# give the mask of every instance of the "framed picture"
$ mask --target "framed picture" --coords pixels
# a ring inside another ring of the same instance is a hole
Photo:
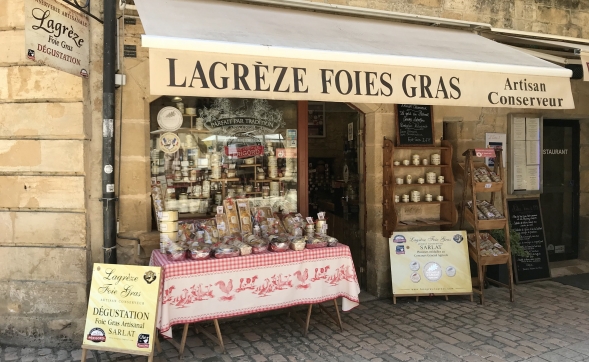
[[[308,138],[325,138],[325,103],[321,102],[308,102]]]

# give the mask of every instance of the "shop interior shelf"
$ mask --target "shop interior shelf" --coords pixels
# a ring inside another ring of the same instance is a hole
[[[240,178],[221,178],[219,179],[212,179],[209,181],[214,182],[236,182],[240,181]]]
[[[475,192],[481,193],[488,192],[499,192],[502,190],[503,186],[503,182],[492,182],[488,183],[480,182],[475,182],[474,187]]]
[[[492,265],[507,264],[509,256],[505,249],[501,248],[503,254],[495,256],[479,256],[481,265]],[[469,254],[473,261],[477,261],[476,245],[469,241],[468,246]]]
[[[259,164],[242,164],[238,166],[241,168],[248,167],[259,167],[263,165]]]
[[[422,201],[418,202],[409,202],[403,203],[405,202],[394,203],[398,206],[403,206],[422,205],[437,205],[451,203],[451,201],[433,201],[429,202],[425,201]]]
[[[446,164],[434,165],[430,164],[426,165],[404,165],[400,164],[402,165],[396,165],[393,167],[404,168],[425,168],[429,167],[434,168],[442,168],[449,167],[451,166]]]
[[[412,183],[410,184],[405,183],[401,184],[395,184],[395,187],[402,187],[406,186],[411,187],[415,187],[440,186],[451,186],[454,184],[450,183],[432,183],[434,184],[425,183],[421,184],[417,183]]]
[[[395,149],[400,150],[409,150],[418,151],[424,149],[429,149],[446,150],[450,149],[450,147],[442,146],[437,146],[433,145],[431,146],[395,146]]]
[[[449,225],[453,225],[453,222],[446,220],[436,220],[417,219],[417,220],[398,221],[398,227],[414,227],[418,226],[421,227],[438,226]]]
[[[492,219],[488,220],[484,219],[478,219],[478,230],[489,230],[500,229],[504,228],[506,223],[506,219],[505,218],[501,219]],[[473,213],[467,206],[464,213],[466,221],[470,223],[472,226],[476,226]]]
[[[150,134],[161,134],[170,132],[173,133],[191,133],[204,134],[208,134],[212,133],[210,131],[205,129],[199,130],[192,128],[180,128],[174,131],[164,130],[160,129],[160,130],[151,131]]]

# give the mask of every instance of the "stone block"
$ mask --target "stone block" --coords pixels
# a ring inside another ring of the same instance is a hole
[[[87,310],[86,289],[86,283],[65,283],[55,280],[50,282],[28,281],[19,280],[17,281],[0,282],[0,292],[5,298],[0,299],[0,316],[34,316],[38,318],[52,318],[66,315],[70,318],[84,318]],[[56,331],[65,327],[62,323],[54,323],[53,327]]]
[[[0,103],[0,137],[27,137],[36,136],[43,137],[84,138],[83,117],[83,105],[80,101],[72,103]]]
[[[13,345],[43,347],[71,349],[75,347],[79,348],[80,342],[82,339],[85,322],[85,318],[72,319],[70,324],[60,330],[49,329],[48,324],[53,321],[50,319],[42,319],[32,316],[7,316],[0,320],[0,345]]]
[[[121,150],[123,158],[128,156],[145,158],[148,154],[150,147],[149,129],[150,125],[148,120],[140,119],[123,119],[123,129],[122,133],[124,133],[122,150]]]
[[[0,140],[0,171],[9,172],[28,172],[32,171],[41,172],[68,172],[80,174],[84,174],[84,165],[83,160],[84,154],[82,141],[40,140]]]
[[[515,12],[514,18],[518,19],[529,20],[534,20],[535,16],[536,9],[534,5],[527,2],[523,0],[516,0],[514,4]]]
[[[151,200],[148,194],[143,195],[129,196],[122,195],[119,200],[120,216],[119,224],[120,232],[135,231],[147,231],[151,229]]]
[[[33,100],[38,101],[44,100],[65,101],[82,101],[83,97],[82,86],[82,78],[51,68],[44,66],[14,66],[12,67],[0,67],[0,101],[7,101],[5,102]]]
[[[467,0],[446,0],[443,5],[444,9],[457,10],[466,10],[467,8]]]
[[[150,176],[150,167],[149,158],[145,156],[146,157],[123,157],[121,160],[121,168],[122,172],[120,177],[121,195],[135,195],[140,194],[144,195],[150,192],[149,182]]]
[[[4,231],[0,237],[0,245],[6,245],[29,246],[35,245],[52,246],[78,246],[82,247],[86,245],[86,215],[82,213],[31,212],[0,212],[0,230]]]
[[[439,15],[443,18],[449,19],[462,20],[463,16],[462,12],[451,10],[442,10],[441,14]]]
[[[13,208],[34,208],[84,209],[84,194],[85,186],[83,177],[57,176],[0,176],[0,186],[3,196],[0,200],[0,207]]]
[[[9,30],[7,31],[0,31],[0,37],[3,41],[3,45],[0,49],[0,66],[25,65],[34,65],[35,63],[27,59],[24,49],[25,45],[24,30]]]
[[[8,0],[0,2],[0,30],[24,29],[25,16],[24,13],[24,0]]]
[[[589,170],[582,170],[580,173],[580,192],[584,193],[589,192]]]
[[[85,249],[69,248],[48,248],[26,247],[0,247],[0,263],[3,267],[0,270],[0,281],[9,281],[13,280],[24,281],[28,280],[33,281],[84,283],[86,282],[86,273],[87,261]]]
[[[570,23],[570,11],[568,10],[547,6],[538,6],[536,13],[536,20],[540,22],[551,24],[566,24]]]

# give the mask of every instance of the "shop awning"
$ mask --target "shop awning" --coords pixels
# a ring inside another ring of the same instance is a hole
[[[493,32],[485,35],[485,36],[498,42],[515,47],[522,51],[539,58],[547,60],[554,63],[561,64],[570,68],[577,66],[579,71],[579,77],[582,73],[584,81],[589,81],[589,41],[582,39],[577,40],[584,43],[578,43],[571,41],[555,40],[508,35]]]
[[[172,95],[330,101],[368,103],[402,103],[459,106],[566,109],[574,107],[570,84],[571,71],[507,46],[466,31],[291,9],[213,0],[135,0],[145,32],[142,39],[143,46],[150,48],[150,71],[151,93],[155,95]]]

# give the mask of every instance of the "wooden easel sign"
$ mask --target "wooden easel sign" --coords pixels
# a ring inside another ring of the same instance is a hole
[[[85,361],[87,350],[100,350],[148,356],[152,362],[154,351],[154,344],[157,340],[156,323],[158,298],[160,285],[160,267],[154,267],[96,263],[93,267],[92,279],[84,335],[82,361]]]

